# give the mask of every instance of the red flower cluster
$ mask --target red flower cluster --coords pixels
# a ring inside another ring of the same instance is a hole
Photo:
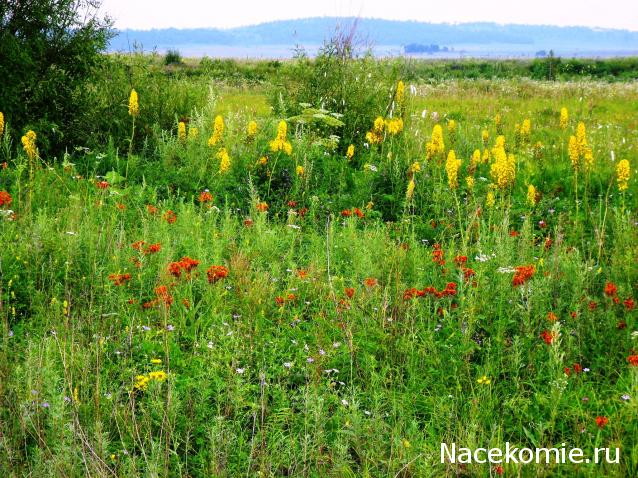
[[[285,298],[281,296],[277,296],[275,299],[275,302],[278,307],[282,307],[286,302],[290,302],[294,301],[296,298],[295,294],[289,293]]]
[[[556,333],[547,330],[543,330],[540,335],[541,339],[548,345],[551,345],[556,337]]]
[[[143,304],[142,307],[145,309],[149,309],[154,307],[162,303],[167,308],[171,306],[173,302],[173,298],[169,291],[167,286],[161,285],[155,288],[155,292],[156,298]]]
[[[344,217],[351,217],[354,213],[358,218],[362,218],[366,215],[358,208],[356,207],[351,209],[348,209],[341,211],[341,216]]]
[[[457,295],[457,284],[454,282],[447,283],[445,288],[440,291],[435,288],[431,286],[425,287],[421,290],[414,288],[410,288],[405,290],[403,296],[403,300],[409,300],[418,297],[424,297],[427,295],[431,295],[438,299],[445,297]]]
[[[353,297],[355,293],[355,289],[353,288],[344,288],[344,292],[345,294],[348,298],[352,298]]]
[[[109,185],[110,184],[106,181],[100,181],[96,183],[96,187],[99,189],[104,190],[108,189]]]
[[[444,266],[446,262],[444,258],[444,252],[442,249],[440,244],[437,243],[433,245],[432,257],[432,261],[440,266]]]
[[[615,297],[617,294],[617,290],[618,292],[617,286],[612,282],[607,282],[605,286],[604,293],[609,297]]]
[[[526,266],[519,266],[515,267],[516,272],[513,278],[512,285],[515,287],[525,284],[529,280],[531,279],[535,272],[535,265],[528,265]]]
[[[631,354],[633,355],[629,355],[627,359],[628,361],[630,366],[638,367],[638,354]]]
[[[159,211],[158,208],[151,204],[149,204],[145,207],[147,208],[147,212],[152,215],[156,215]]]
[[[607,417],[603,416],[597,416],[595,420],[596,421],[596,425],[601,429],[605,427],[608,423],[609,421]]]
[[[261,202],[256,205],[256,209],[260,212],[267,212],[269,208],[268,204],[265,202]]]
[[[572,367],[573,368],[567,367],[564,368],[564,372],[567,376],[571,376],[572,371],[576,374],[582,373],[583,369],[581,365],[578,363],[574,363]]]
[[[550,311],[547,315],[547,320],[551,322],[554,322],[559,319],[558,318],[557,316],[554,312]]]
[[[12,203],[12,199],[11,195],[7,192],[3,190],[1,191],[0,192],[0,206],[8,206]]]
[[[371,288],[376,286],[377,284],[378,286],[378,280],[375,278],[366,278],[364,281],[365,286]]]
[[[227,277],[230,271],[224,266],[216,265],[212,265],[207,271],[208,282],[212,284],[218,281]]]
[[[169,210],[165,212],[163,216],[164,220],[170,224],[172,224],[176,222],[177,218],[176,214],[171,210]]]
[[[205,190],[200,193],[199,198],[199,202],[202,203],[212,202],[213,201],[213,197],[211,193],[207,190]]]
[[[161,250],[161,244],[159,243],[151,244],[145,248],[145,241],[137,241],[131,244],[132,248],[145,254],[145,255],[154,254]]]
[[[179,261],[173,262],[168,266],[168,270],[170,274],[180,279],[183,270],[189,278],[191,271],[195,269],[199,265],[200,261],[192,259],[186,256],[180,259]]]
[[[123,285],[131,279],[131,275],[128,273],[124,273],[126,274],[109,274],[108,279],[112,281],[114,286],[119,286]]]

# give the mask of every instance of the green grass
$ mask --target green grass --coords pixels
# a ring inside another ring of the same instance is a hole
[[[30,160],[4,137],[7,169],[0,169],[0,188],[14,198],[0,219],[0,375],[0,475],[5,476],[401,476],[496,476],[495,465],[440,463],[440,442],[470,447],[504,447],[505,442],[524,447],[578,446],[590,457],[595,447],[620,447],[620,464],[503,465],[504,476],[635,476],[638,471],[638,369],[627,361],[638,349],[636,309],[629,306],[638,289],[636,206],[636,86],[632,83],[554,83],[476,80],[416,84],[417,96],[408,95],[404,132],[370,148],[358,141],[352,161],[328,143],[326,129],[289,125],[292,157],[268,150],[279,120],[270,113],[268,85],[213,85],[209,96],[197,89],[208,82],[195,78],[174,89],[170,105],[195,103],[187,126],[201,129],[196,140],[179,141],[176,126],[155,129],[156,147],[136,145],[131,157],[112,146],[72,154],[66,167]],[[498,136],[493,119],[501,113],[508,149],[517,158],[514,187],[496,193],[496,205],[487,205],[491,163],[469,169],[471,152],[484,149],[480,130],[488,128],[490,149]],[[447,152],[452,146],[461,162],[458,189],[450,190],[443,157],[425,162],[425,147],[434,126],[433,111],[443,126]],[[591,172],[575,176],[567,154],[567,140],[582,119],[595,156]],[[632,164],[628,190],[618,192],[615,166],[625,157]],[[207,146],[215,114],[225,117],[223,143]],[[200,262],[191,272],[172,276],[168,267],[186,256]],[[532,123],[531,141],[516,143],[514,127],[528,117]],[[516,266],[534,266],[533,276],[519,287],[512,284]],[[231,170],[221,174],[216,153],[223,144],[231,156]],[[214,265],[227,267],[229,276],[210,282],[206,271]],[[138,377],[156,371],[168,376],[137,389]],[[557,126],[560,107],[567,106],[571,119],[565,132]],[[539,190],[538,203],[531,206],[526,197],[530,182]],[[258,120],[257,137],[246,139],[247,121]],[[140,126],[151,84],[142,84],[141,109]],[[458,122],[455,142],[445,127],[448,118]],[[414,197],[405,199],[409,179],[416,181]],[[206,188],[214,198],[210,203],[197,199]],[[543,143],[541,159],[533,153],[536,142]],[[615,294],[604,293],[608,282],[618,286]],[[145,252],[150,244],[161,244],[157,253]],[[597,426],[596,417],[608,417],[606,426]],[[174,224],[166,220],[169,209],[176,215]],[[117,274],[131,275],[118,286]],[[415,160],[422,170],[408,173]]]

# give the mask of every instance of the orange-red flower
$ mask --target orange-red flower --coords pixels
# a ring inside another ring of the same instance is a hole
[[[352,211],[348,209],[341,211],[341,216],[344,217],[351,217],[352,215]]]
[[[371,288],[376,286],[378,283],[377,279],[375,278],[367,278],[364,280],[364,284],[368,287]]]
[[[99,181],[96,183],[96,187],[99,189],[104,190],[108,189],[109,185],[110,184],[106,181]]]
[[[199,202],[202,203],[211,202],[213,201],[213,197],[211,193],[207,190],[205,190],[201,192],[199,196]]]
[[[545,330],[541,332],[540,336],[547,345],[551,345],[556,337],[556,333],[546,330]]]
[[[364,217],[364,213],[358,208],[356,207],[353,209],[353,213],[359,218],[363,218]]]
[[[178,261],[170,263],[168,269],[170,274],[176,277],[181,277],[182,270],[186,272],[188,278],[190,274],[193,269],[194,269],[199,265],[200,261],[193,259],[189,257],[185,256]]]
[[[467,256],[459,255],[454,258],[454,261],[457,266],[461,266],[467,263]]]
[[[145,250],[144,253],[148,255],[149,254],[154,254],[160,251],[161,249],[161,244],[159,243],[149,245]]]
[[[558,318],[554,312],[550,311],[547,315],[547,320],[551,322],[555,322]]]
[[[163,302],[166,307],[169,307],[173,302],[173,298],[170,294],[166,285],[159,285],[155,290],[155,291],[158,301]]]
[[[610,297],[615,297],[617,294],[617,286],[612,282],[607,282],[604,290],[605,294]]]
[[[345,295],[349,298],[351,298],[353,297],[355,293],[355,289],[353,288],[345,288],[344,291]]]
[[[254,223],[252,219],[248,218],[244,220],[244,226],[249,227],[251,227]]]
[[[149,204],[146,207],[148,213],[152,215],[156,215],[159,211],[158,208],[153,205]]]
[[[629,355],[627,359],[629,363],[630,366],[633,366],[638,367],[638,354],[631,354],[633,355]]]
[[[597,416],[595,420],[596,421],[596,425],[601,429],[605,427],[608,423],[609,421],[607,417],[603,416]]]
[[[164,220],[170,224],[172,224],[176,222],[177,218],[176,214],[171,210],[169,210],[165,212],[163,216]]]
[[[634,298],[627,298],[623,303],[626,309],[629,310],[633,310],[635,307],[635,303],[633,299]]]
[[[12,202],[12,198],[10,194],[6,191],[2,190],[4,191],[0,191],[0,206],[9,206]]]
[[[207,271],[208,282],[212,284],[218,281],[227,277],[230,271],[224,266],[218,265],[212,265]]]
[[[444,258],[444,252],[442,249],[440,244],[437,243],[433,245],[432,257],[432,261],[437,264],[441,266],[445,265],[446,262]]]
[[[516,287],[524,284],[531,279],[535,272],[535,265],[528,265],[526,266],[519,266],[515,267],[516,271],[512,283],[515,288]]]
[[[260,212],[267,212],[269,208],[268,204],[265,202],[261,202],[256,205],[256,209]]]
[[[131,275],[128,273],[124,273],[126,274],[109,274],[108,279],[112,281],[114,286],[119,286],[123,285],[128,281],[131,279]]]

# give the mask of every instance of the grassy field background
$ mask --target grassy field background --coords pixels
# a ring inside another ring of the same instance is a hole
[[[101,116],[85,127],[95,141],[56,154],[37,136],[34,149],[19,143],[7,117],[1,141],[0,264],[0,475],[5,476],[390,476],[635,476],[638,472],[638,325],[634,300],[638,290],[636,192],[638,89],[636,82],[583,77],[554,82],[530,78],[408,77],[409,66],[382,66],[369,59],[344,67],[334,89],[299,107],[304,94],[322,89],[321,66],[300,62],[299,83],[273,72],[281,66],[257,63],[258,76],[223,63],[163,67],[147,57],[132,57],[94,85]],[[590,457],[595,447],[620,448],[619,464],[441,464],[441,442],[466,446],[579,447]],[[366,140],[377,116],[385,120],[378,144]],[[426,153],[439,125],[445,143],[441,151]],[[139,113],[128,102],[132,86],[138,94]],[[290,142],[291,155],[272,144]],[[389,125],[400,118],[403,126],[393,133]],[[580,146],[569,149],[571,135]]]

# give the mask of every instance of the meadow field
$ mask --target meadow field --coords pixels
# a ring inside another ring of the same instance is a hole
[[[208,60],[166,66],[147,56],[117,57],[92,88],[95,116],[72,119],[73,146],[56,149],[56,130],[11,129],[30,120],[0,115],[0,476],[236,477],[337,477],[638,476],[638,206],[636,184],[638,157],[638,83],[633,79],[574,77],[550,81],[522,76],[466,78],[415,72],[424,65],[363,59],[345,61],[340,56],[239,65]],[[505,448],[506,441],[513,447],[582,449],[590,463],[454,463],[441,457],[441,442],[471,448]],[[595,448],[609,448],[609,459],[594,464]]]

